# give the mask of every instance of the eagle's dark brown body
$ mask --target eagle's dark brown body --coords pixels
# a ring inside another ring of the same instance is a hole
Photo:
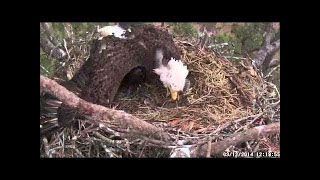
[[[91,46],[90,57],[87,61],[81,68],[77,74],[72,78],[68,84],[74,86],[81,90],[79,97],[95,104],[106,106],[113,101],[121,83],[125,76],[133,69],[139,66],[146,68],[146,80],[157,80],[158,76],[152,71],[155,67],[155,52],[157,48],[162,48],[164,52],[164,59],[168,59],[172,58],[180,59],[180,53],[173,40],[171,35],[167,32],[150,25],[145,25],[132,28],[132,33],[134,34],[134,38],[130,39],[121,39],[111,36],[105,37],[101,40],[93,40]],[[58,112],[59,124],[63,126],[73,119],[70,116],[70,108],[69,108],[62,104]],[[101,45],[106,45],[104,50],[101,51]]]

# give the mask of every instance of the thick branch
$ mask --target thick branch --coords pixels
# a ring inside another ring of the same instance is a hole
[[[244,142],[261,138],[262,137],[272,135],[277,133],[280,132],[280,123],[272,123],[274,124],[265,125],[252,128],[247,131],[243,133],[239,133],[235,134],[230,137],[225,139],[222,141],[214,143],[212,143],[210,148],[208,148],[208,144],[203,144],[199,147],[196,147],[196,148],[192,150],[192,156],[195,157],[205,157],[207,153],[208,149],[211,149],[211,155],[219,155],[226,149],[232,145],[237,145]]]
[[[259,69],[265,64],[268,66],[270,62],[269,63],[265,63],[263,62],[265,61],[267,56],[272,54],[280,48],[280,39],[270,44],[271,39],[271,35],[272,25],[270,22],[266,27],[266,32],[264,39],[263,44],[259,51],[257,53],[256,57],[254,58],[254,62],[257,68]]]
[[[204,48],[205,44],[207,40],[208,36],[207,32],[205,30],[204,34],[205,33],[203,37],[201,37],[199,45],[200,45],[200,48]]]
[[[279,48],[280,50],[280,39],[272,43],[268,46],[268,53],[270,54],[276,52]]]
[[[266,25],[265,32],[265,36],[263,44],[263,46],[266,46],[270,44],[272,33],[273,26],[272,23],[267,23]]]
[[[61,61],[65,60],[66,56],[66,55],[65,51],[57,47],[45,36],[40,34],[40,46],[44,52],[56,59],[60,61]]]
[[[264,61],[263,62],[262,67],[262,71],[264,75],[271,66],[271,62],[273,58],[277,52],[277,51],[280,47],[280,39],[278,44],[278,41],[273,43],[270,45],[268,46],[272,46],[268,48],[269,50],[267,55]]]
[[[41,23],[41,24],[48,39],[52,42],[54,46],[58,46],[59,44],[57,40],[54,36],[54,35],[51,23]]]
[[[40,75],[40,89],[41,89],[58,98],[60,101],[73,108],[75,108],[82,114],[90,116],[95,121],[114,129],[119,129],[128,134],[130,137],[145,136],[166,141],[170,137],[160,129],[123,111],[115,110],[107,108],[103,106],[92,104],[79,98],[73,93],[69,91],[64,87],[60,85],[56,82],[46,77]]]

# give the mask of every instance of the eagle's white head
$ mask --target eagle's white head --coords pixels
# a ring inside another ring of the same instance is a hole
[[[156,56],[157,68],[153,71],[160,76],[160,79],[165,87],[169,89],[171,94],[171,99],[176,100],[178,96],[178,92],[183,90],[185,86],[186,82],[186,78],[189,72],[186,65],[182,65],[184,64],[179,60],[172,58],[170,60],[166,66],[162,64],[163,55],[163,51],[161,50],[157,50],[156,52]]]

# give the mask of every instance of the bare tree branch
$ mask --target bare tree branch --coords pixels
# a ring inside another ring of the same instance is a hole
[[[73,93],[69,91],[64,87],[60,85],[56,82],[46,77],[40,75],[40,89],[41,89],[58,98],[62,102],[69,106],[78,110],[82,114],[90,116],[99,126],[106,127],[122,131],[122,133],[128,134],[128,137],[134,137],[145,136],[166,141],[170,139],[169,135],[164,132],[159,128],[155,126],[137,118],[132,115],[122,111],[110,109],[100,105],[92,104],[88,102],[81,99]]]
[[[72,23],[63,23],[64,27],[64,29],[66,32],[68,37],[72,40],[74,40],[74,35],[73,28],[71,24]]]
[[[44,52],[51,56],[59,61],[61,61],[65,60],[66,56],[66,52],[63,50],[57,47],[45,36],[40,34],[40,46]]]
[[[53,30],[52,28],[52,24],[50,23],[41,23],[41,24],[48,39],[52,42],[54,46],[58,46],[59,44],[59,43],[55,37],[54,36]]]
[[[253,61],[255,65],[258,69],[262,69],[263,66],[268,66],[265,68],[269,67],[270,62],[273,56],[271,55],[274,54],[280,47],[280,39],[270,44],[271,40],[271,37],[272,23],[268,23],[266,26],[266,30],[262,47],[260,49],[257,53]],[[269,61],[267,62],[265,62],[267,58],[267,60]],[[269,55],[268,59],[267,57]]]
[[[264,41],[262,46],[266,46],[270,44],[272,33],[273,26],[272,23],[267,23],[265,29],[265,36]]]
[[[272,135],[277,133],[280,132],[280,123],[272,123],[274,124],[265,125],[252,128],[243,133],[237,133],[228,138],[227,138],[222,141],[216,142],[217,143],[212,143],[210,148],[211,150],[211,155],[221,155],[222,152],[226,149],[232,145],[236,145],[247,141],[258,139],[262,137]],[[193,157],[204,157],[208,154],[207,153],[208,148],[209,150],[208,143],[203,143],[203,144],[199,146],[194,148],[191,152]]]
[[[262,64],[262,71],[264,75],[271,66],[271,62],[273,58],[277,52],[277,51],[280,47],[280,40],[277,41],[269,45],[268,50],[267,55],[265,59]]]
[[[205,44],[207,40],[208,36],[207,32],[205,30],[204,35],[204,36],[200,38],[200,40],[199,44],[200,48],[204,48]]]
[[[268,53],[273,53],[279,49],[280,47],[280,39],[274,42],[269,45],[268,46]]]

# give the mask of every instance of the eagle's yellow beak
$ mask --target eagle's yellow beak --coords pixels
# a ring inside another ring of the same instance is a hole
[[[169,88],[171,96],[171,99],[175,101],[177,100],[178,96],[178,92],[173,90],[170,88]]]

